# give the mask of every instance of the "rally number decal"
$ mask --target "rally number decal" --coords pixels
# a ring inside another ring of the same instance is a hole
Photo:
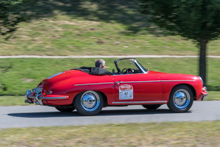
[[[126,84],[125,85],[121,85],[119,88],[119,100],[124,100],[133,99],[133,86]]]

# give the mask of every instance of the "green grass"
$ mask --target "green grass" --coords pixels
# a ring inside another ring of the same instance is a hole
[[[24,105],[30,105],[24,102],[25,100],[25,96],[0,96],[0,106],[10,106],[21,105],[19,106]]]
[[[164,123],[150,123],[142,124],[144,123],[122,124],[94,125],[90,126],[79,126],[57,127],[24,128],[2,129],[0,131],[0,146],[39,146],[43,147],[54,146],[59,147],[68,146],[82,146],[86,147],[91,146],[112,146],[110,147],[118,146],[122,147],[126,146],[130,147],[139,146],[172,146],[174,147],[179,146],[183,147],[194,146],[210,146],[215,147],[219,146],[220,142],[219,138],[220,134],[220,124],[219,120],[214,122],[186,122]]]
[[[9,40],[5,40],[4,37],[0,37],[0,42],[1,46],[0,51],[0,55],[143,55],[157,54],[180,55],[197,55],[198,49],[194,43],[179,36],[171,36],[147,21],[147,16],[140,14],[137,9],[137,0],[131,1],[123,0],[117,1],[119,0],[83,0],[85,1],[76,0],[72,1],[68,0],[35,0],[30,5],[26,11],[30,14],[31,21],[25,22],[19,24],[18,29]],[[220,40],[218,40],[210,43],[208,47],[208,55],[220,55]]]
[[[31,89],[36,87],[42,80],[56,73],[74,68],[77,68],[83,66],[94,66],[95,59],[0,59],[0,67],[3,66],[12,65],[12,68],[7,72],[1,74],[0,79],[1,85],[5,84],[5,89],[0,89],[0,95],[4,95],[15,96],[24,95],[27,89]],[[193,58],[142,58],[138,59],[143,65],[145,67],[151,70],[164,72],[171,73],[181,73],[197,75],[197,59]],[[208,91],[220,91],[220,69],[219,67],[220,59],[208,59],[208,74],[207,78],[208,84]],[[110,71],[115,68],[113,63],[114,59],[105,59],[107,67],[108,65]]]

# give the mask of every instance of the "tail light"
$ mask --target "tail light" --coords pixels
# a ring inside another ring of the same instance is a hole
[[[46,96],[44,95],[52,94],[52,91],[48,90],[44,90],[42,94],[42,95]]]

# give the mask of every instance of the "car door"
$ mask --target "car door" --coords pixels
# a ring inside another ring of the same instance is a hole
[[[153,101],[160,101],[162,98],[162,85],[160,80],[158,76],[154,74],[147,74],[142,73],[144,74],[127,74],[117,75],[113,75],[114,79],[115,87],[114,85],[115,91],[115,101],[118,102],[122,102],[123,104],[123,101],[130,102],[134,102]]]

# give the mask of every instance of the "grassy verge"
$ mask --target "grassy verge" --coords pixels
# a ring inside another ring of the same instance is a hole
[[[152,54],[187,55],[197,55],[198,49],[194,43],[179,36],[169,36],[166,33],[147,21],[147,17],[138,12],[137,0],[130,1],[124,0],[113,0],[109,1],[105,0],[84,0],[86,1],[76,0],[72,1],[66,0],[52,0],[48,1],[42,0],[34,0],[32,2],[27,10],[31,17],[31,21],[19,24],[17,31],[7,40],[0,36],[0,42],[1,46],[0,51],[0,55],[111,55],[123,55],[145,54],[147,55]],[[208,53],[210,55],[220,55],[220,40],[210,42]]]
[[[220,91],[208,91],[209,95],[207,96],[206,101],[209,101],[212,100],[210,101],[215,100],[220,100]]]
[[[220,134],[220,121],[214,122],[186,122],[164,123],[133,124],[101,125],[86,126],[54,127],[28,128],[2,129],[0,132],[0,146],[40,146],[44,147],[49,146],[91,146],[153,146],[218,146],[220,142],[219,138]]]
[[[31,105],[24,102],[25,100],[25,96],[0,96],[0,106],[10,106],[21,105],[19,106]]]
[[[0,79],[1,84],[5,86],[5,88],[0,90],[0,95],[2,96],[6,95],[11,96],[15,96],[24,95],[27,89],[31,89],[36,87],[42,80],[52,75],[61,71],[68,70],[73,68],[77,68],[81,66],[94,66],[95,59],[0,59],[0,66],[12,65],[12,67],[9,71],[1,74]],[[152,70],[170,73],[181,73],[197,75],[197,59],[193,58],[168,58],[164,59],[160,58],[148,58],[144,59],[137,59],[147,68]],[[219,68],[220,59],[208,59],[208,90],[211,91],[220,91],[220,66]],[[105,59],[107,67],[108,65],[110,71],[115,68],[113,63],[114,59]]]

